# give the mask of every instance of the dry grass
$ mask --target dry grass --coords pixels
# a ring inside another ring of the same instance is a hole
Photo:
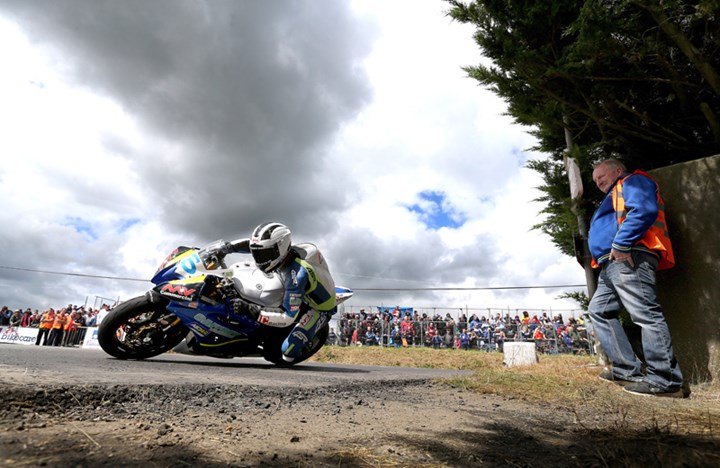
[[[391,348],[375,346],[369,347],[351,347],[325,346],[311,359],[320,362],[329,362],[342,364],[373,365],[407,367],[470,370],[482,370],[489,366],[502,367],[502,355],[498,353],[481,354],[474,352],[466,352],[444,349],[414,348]],[[483,356],[482,360],[477,358]]]
[[[720,387],[716,384],[693,385],[690,398],[680,399],[641,397],[623,392],[619,386],[599,380],[597,376],[602,369],[592,356],[541,356],[538,365],[507,368],[503,365],[501,353],[420,348],[344,347],[328,346],[322,349],[313,360],[323,362],[350,364],[453,369],[474,371],[468,377],[445,380],[447,384],[482,394],[493,394],[527,401],[574,413],[577,423],[592,429],[611,426],[619,430],[628,429],[667,433],[704,435],[714,437],[720,435]]]

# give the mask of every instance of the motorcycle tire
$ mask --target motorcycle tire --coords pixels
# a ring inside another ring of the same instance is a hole
[[[180,343],[186,335],[188,330],[177,317],[166,309],[163,303],[155,303],[148,301],[144,295],[129,300],[116,307],[104,318],[98,328],[98,341],[102,349],[110,355],[119,359],[134,359],[139,360],[157,356],[170,350]]]
[[[281,348],[286,335],[279,335],[268,340],[264,343],[263,352],[264,359],[280,367],[291,367],[310,358],[319,351],[326,342],[329,334],[329,324],[327,324],[319,330],[303,354],[292,362],[288,362],[283,359]]]

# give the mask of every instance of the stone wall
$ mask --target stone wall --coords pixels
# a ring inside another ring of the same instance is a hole
[[[666,207],[667,220],[676,258],[676,268],[658,272],[658,292],[671,332],[676,353],[686,379],[693,383],[711,380],[720,381],[720,155],[662,168],[649,172],[659,184]]]

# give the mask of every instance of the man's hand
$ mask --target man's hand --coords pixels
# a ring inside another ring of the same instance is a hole
[[[250,317],[254,320],[257,320],[260,313],[260,307],[254,304],[249,303],[243,299],[238,298],[232,300],[233,306],[233,312],[237,315],[245,315]]]
[[[612,249],[609,258],[610,261],[616,261],[621,262],[626,261],[630,266],[630,267],[634,268],[634,262],[632,256],[630,252],[624,253],[626,252],[621,252],[615,249]]]

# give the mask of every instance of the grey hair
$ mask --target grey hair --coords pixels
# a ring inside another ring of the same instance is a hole
[[[620,168],[623,172],[627,172],[627,168],[622,162],[617,159],[613,158],[609,158],[600,161],[596,163],[593,167],[593,170],[601,166],[606,165],[612,168]]]

